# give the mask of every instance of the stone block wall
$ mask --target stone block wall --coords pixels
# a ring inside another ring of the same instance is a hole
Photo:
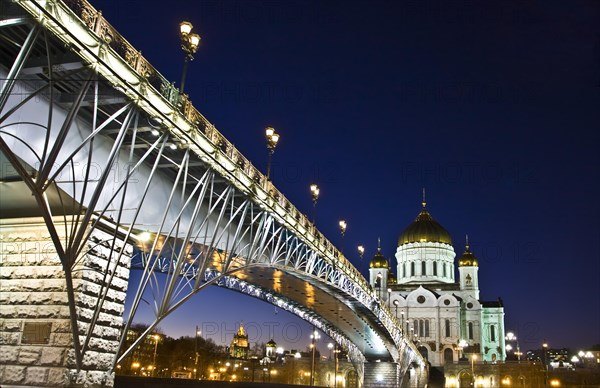
[[[85,342],[92,319],[97,313],[97,319],[84,354],[82,369],[77,373],[73,347],[73,340],[64,271],[43,219],[39,218],[0,219],[0,384],[44,386],[111,386],[115,376],[107,373],[110,369],[117,349],[123,322],[124,303],[129,275],[129,266],[132,248],[118,240],[111,249],[112,236],[99,230],[95,230],[84,252],[79,258],[72,271],[78,320],[78,328],[81,346]],[[58,233],[65,233],[65,225],[60,223],[63,218],[56,218]],[[121,249],[125,251],[118,264],[116,258]],[[104,299],[101,307],[97,308],[98,301]]]
[[[393,362],[364,362],[364,375],[363,386],[365,387],[397,388],[399,383],[398,368],[398,364]]]

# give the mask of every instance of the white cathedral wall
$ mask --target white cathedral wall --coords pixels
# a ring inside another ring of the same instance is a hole
[[[472,296],[475,299],[479,299],[480,293],[479,294],[478,275],[478,266],[468,266],[466,267],[459,267],[459,277],[460,287],[463,294]],[[470,281],[466,278],[469,277]]]
[[[408,327],[410,335],[414,334],[415,322],[429,320],[429,332],[427,336],[422,331],[417,337],[420,346],[424,346],[428,351],[429,360],[433,366],[441,366],[449,360],[444,360],[444,349],[453,349],[453,362],[458,360],[457,344],[463,339],[471,346],[478,344],[481,352],[478,356],[489,362],[492,362],[492,354],[496,354],[497,362],[505,359],[504,343],[503,308],[483,308],[480,302],[464,291],[447,292],[438,296],[423,287],[419,287],[409,292],[402,292],[394,291],[391,295],[392,301],[398,300],[398,308],[392,308],[399,318],[404,320],[402,329],[406,331],[406,319],[410,320]],[[495,339],[491,342],[490,333],[490,324],[495,326]],[[473,334],[469,336],[469,322],[473,323]],[[449,336],[446,335],[446,320],[449,320]],[[419,296],[425,297],[425,301],[419,302]],[[458,295],[462,300],[457,299],[454,294]],[[486,346],[488,350],[486,354],[485,350]],[[501,352],[497,351],[500,346]]]
[[[397,260],[397,275],[398,283],[401,284],[412,282],[431,282],[454,283],[454,263],[455,253],[452,246],[447,244],[430,242],[416,242],[401,245],[397,249],[395,256]],[[434,275],[434,262],[437,263],[437,275]],[[412,274],[411,267],[411,263],[414,263],[414,274]],[[422,263],[425,262],[425,274],[422,270]],[[447,269],[444,277],[444,265]]]
[[[490,362],[494,361],[493,355],[496,355],[496,361],[501,361],[505,360],[505,345],[504,314],[503,307],[485,307],[482,312],[482,351],[484,360]],[[492,326],[494,326],[494,338],[492,338]]]
[[[387,300],[387,281],[389,269],[385,268],[369,268],[369,280],[370,284],[381,299]],[[381,275],[379,285],[377,283],[378,275]]]
[[[453,357],[450,362],[459,360],[456,350],[456,346],[461,338],[461,315],[463,310],[458,299],[451,293],[447,293],[437,296],[425,288],[420,287],[410,292],[392,292],[392,300],[398,300],[398,308],[394,310],[399,319],[403,319],[403,330],[406,330],[406,318],[409,320],[408,328],[411,335],[415,332],[410,330],[415,327],[415,321],[429,321],[429,332],[426,337],[423,332],[417,337],[420,346],[425,346],[428,352],[428,358],[433,366],[441,366],[445,363],[444,356],[444,350],[448,348],[453,350]],[[449,320],[449,336],[446,335],[446,320]],[[417,298],[424,295],[425,300],[421,304]]]

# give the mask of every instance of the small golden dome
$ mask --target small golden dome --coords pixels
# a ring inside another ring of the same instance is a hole
[[[473,266],[477,267],[478,265],[478,260],[475,256],[469,249],[468,238],[467,239],[467,243],[465,249],[465,251],[458,261],[458,266],[461,267],[469,266]]]
[[[381,250],[378,247],[378,251],[370,262],[369,265],[370,268],[385,268],[385,269],[389,268],[389,264],[387,259],[381,254]]]
[[[397,284],[397,280],[396,276],[392,273],[390,272],[388,275],[387,284],[389,285],[393,285]]]
[[[421,211],[416,218],[414,222],[409,225],[401,234],[398,241],[398,246],[410,243],[419,242],[434,242],[452,245],[452,240],[449,232],[433,219],[427,210],[425,201],[423,201],[423,206]]]

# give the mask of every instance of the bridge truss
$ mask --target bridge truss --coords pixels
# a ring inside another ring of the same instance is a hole
[[[394,359],[421,360],[414,345],[405,339],[396,318],[377,297],[361,274],[299,211],[192,106],[186,95],[181,95],[86,1],[1,1],[7,16],[0,23],[2,56],[14,59],[0,70],[4,80],[0,89],[0,150],[35,199],[55,245],[65,273],[74,342],[75,368],[81,368],[103,306],[106,302],[115,267],[127,254],[113,242],[122,240],[136,247],[130,264],[144,271],[121,336],[121,347],[145,293],[150,292],[155,319],[135,343],[114,359],[113,367],[133,350],[163,319],[208,285],[217,284],[268,301],[305,319],[328,334],[347,349],[361,376],[364,357],[382,355],[381,347]],[[381,339],[377,345],[365,337],[361,343],[316,311],[273,290],[244,280],[244,275],[253,268],[277,269],[333,293],[364,322],[364,327]],[[88,250],[101,243],[109,247],[103,285],[88,326],[79,329],[72,272]],[[103,242],[93,240],[94,229],[108,231],[113,237]],[[61,240],[54,216],[61,216],[67,238]],[[58,208],[47,199],[52,195],[58,198]]]

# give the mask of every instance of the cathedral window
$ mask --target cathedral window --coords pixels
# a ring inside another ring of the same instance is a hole
[[[495,330],[495,326],[493,325],[491,325],[490,328],[490,340],[493,342],[497,341],[496,340]]]
[[[421,264],[421,275],[424,276],[426,275],[426,262],[423,261]]]
[[[442,264],[443,270],[443,276],[444,278],[447,277],[447,269],[446,264]]]
[[[403,275],[401,276],[405,277],[407,276],[406,269],[406,263],[403,263]]]
[[[470,322],[468,324],[468,337],[471,341],[473,338],[473,324],[474,323]]]
[[[470,275],[468,274],[467,273],[465,284],[466,282],[467,287],[468,286],[472,285],[472,279]]]
[[[419,320],[415,319],[413,329],[414,327],[414,334],[420,337],[428,337],[430,336],[430,332],[429,330],[430,326],[429,324],[429,320],[422,320],[424,319]]]
[[[433,275],[436,276],[437,276],[437,262],[433,262]]]
[[[445,321],[445,337],[449,337],[451,336],[450,327],[450,321],[451,320],[447,319]]]
[[[413,262],[411,262],[411,276],[415,276],[415,263]]]

